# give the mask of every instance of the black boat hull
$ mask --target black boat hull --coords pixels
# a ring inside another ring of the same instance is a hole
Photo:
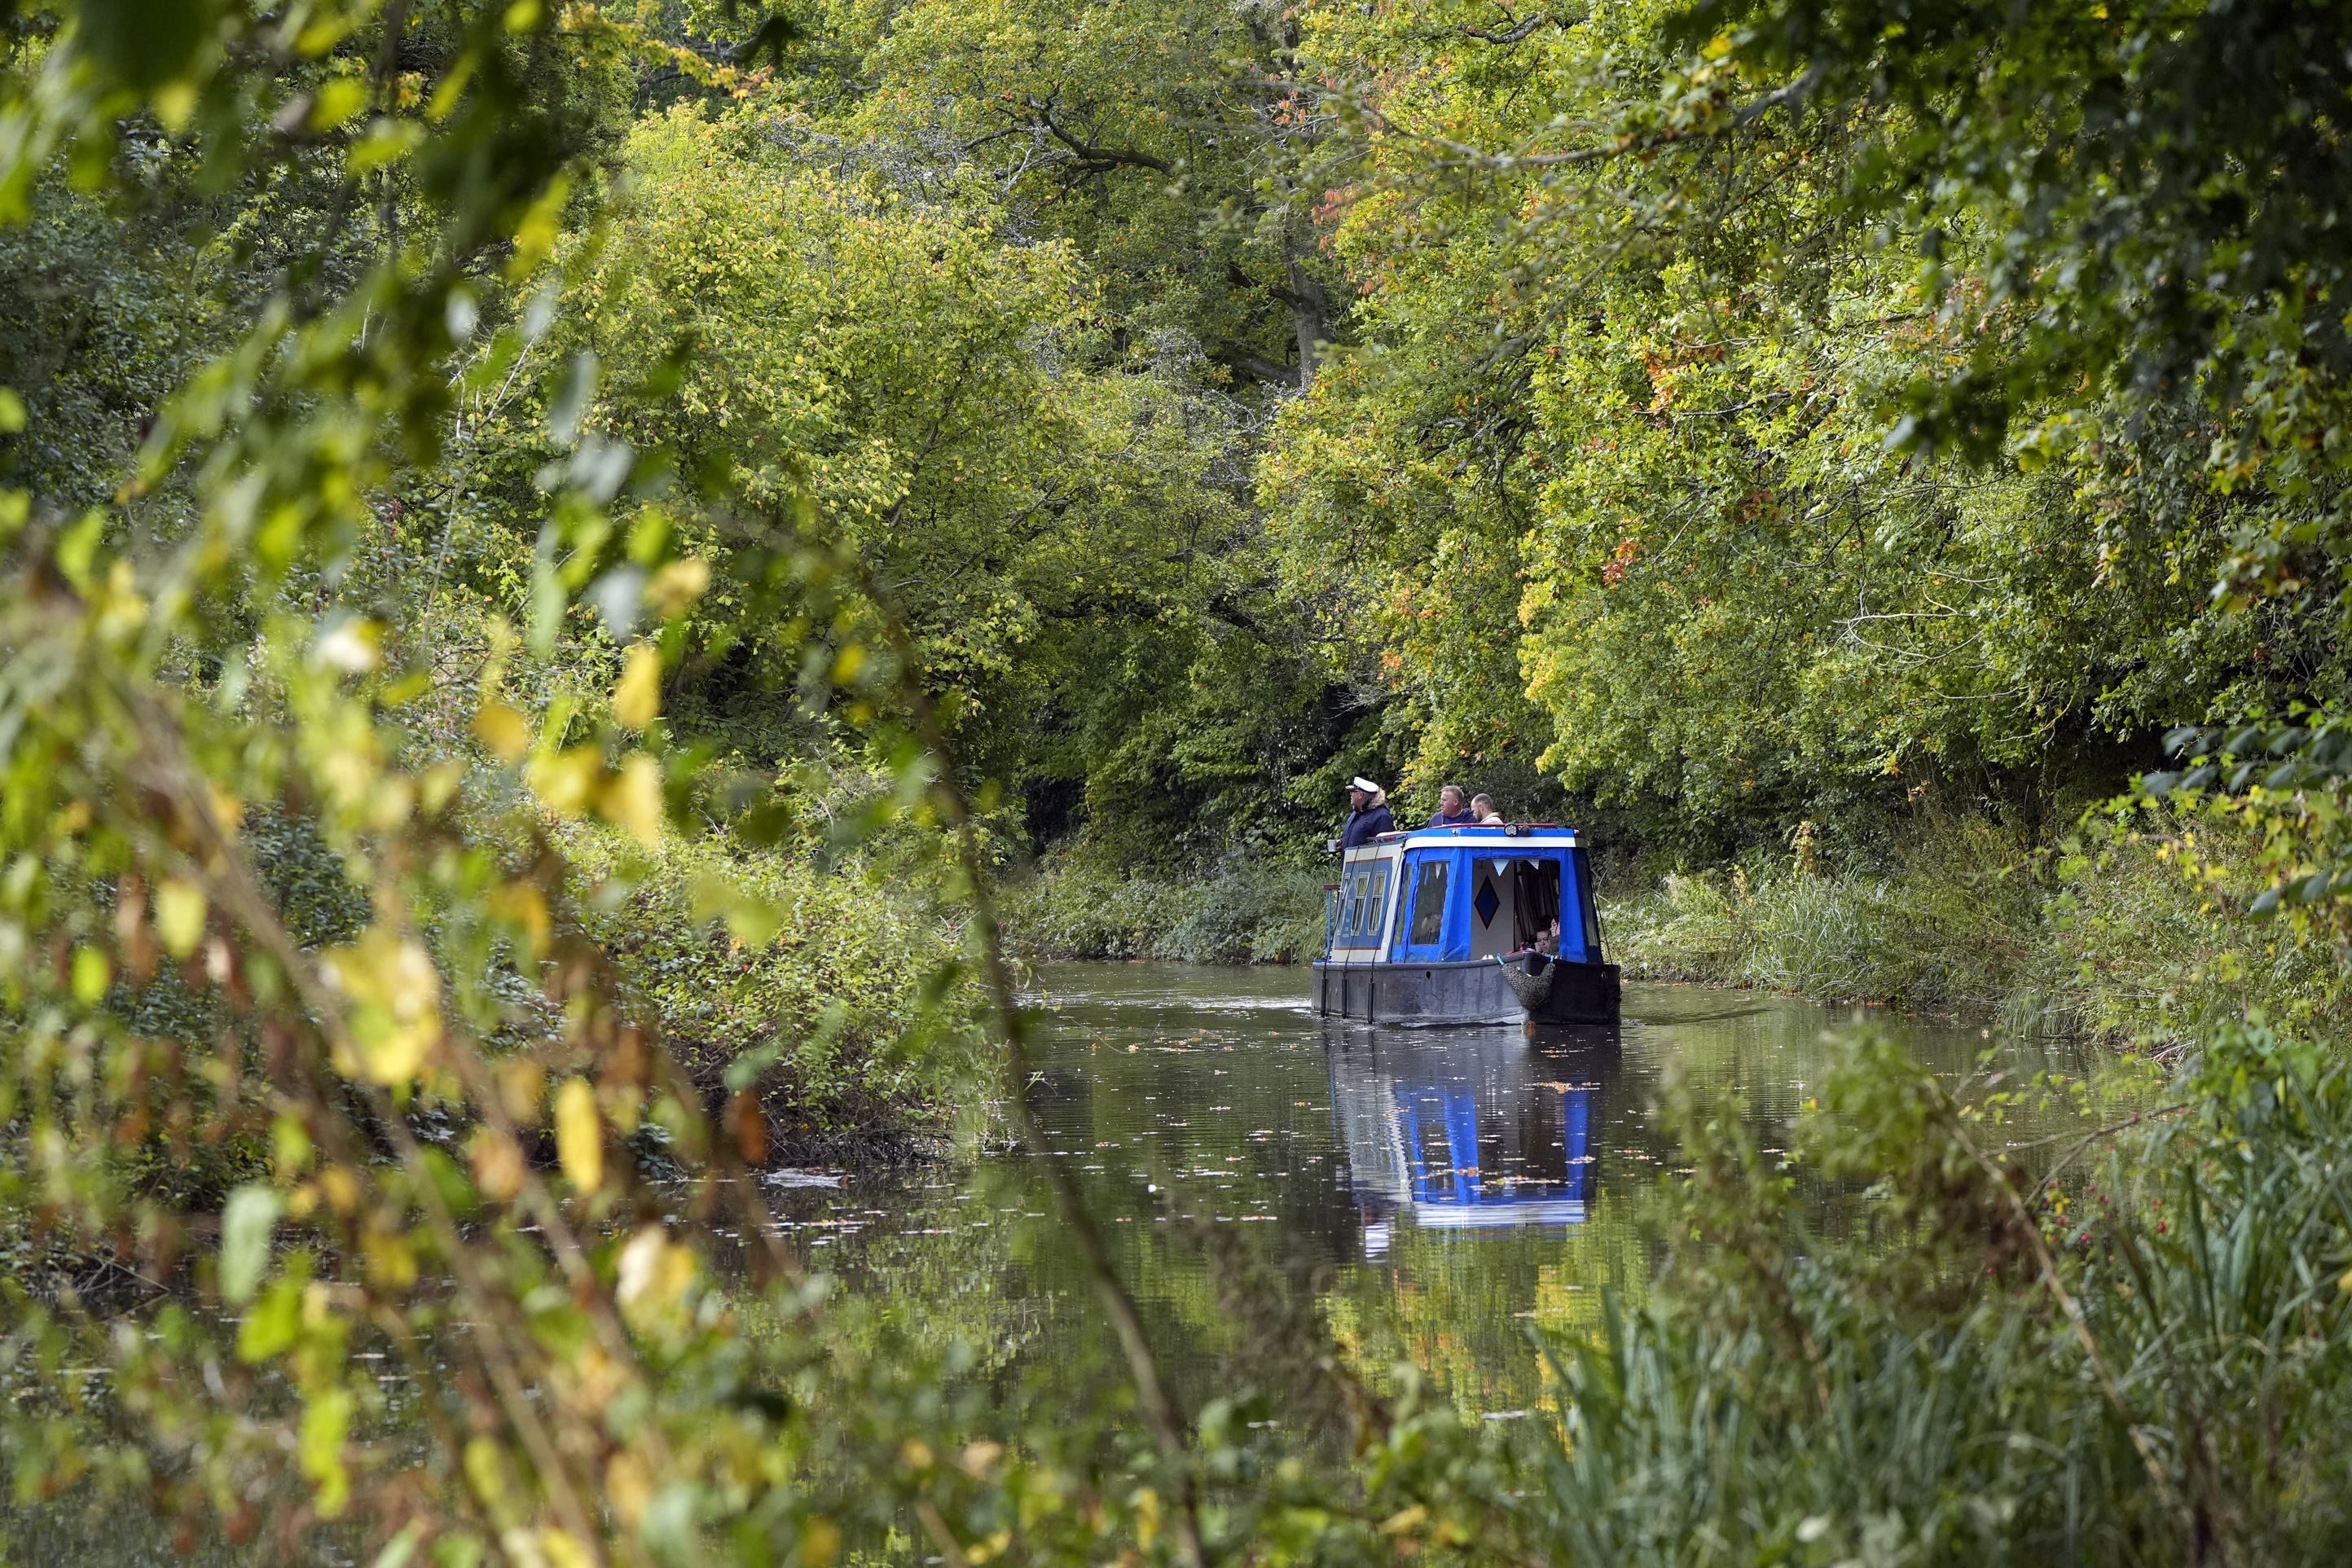
[[[1622,1008],[1618,966],[1548,959],[1539,974],[1529,975],[1526,958],[1507,961],[1491,958],[1449,962],[1348,964],[1319,961],[1316,964],[1316,1011],[1322,1016],[1398,1025],[1555,1024],[1616,1023]]]

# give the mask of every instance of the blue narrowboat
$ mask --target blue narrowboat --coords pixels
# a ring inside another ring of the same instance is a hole
[[[1572,829],[1512,822],[1391,832],[1344,852],[1339,880],[1327,894],[1327,941],[1316,967],[1316,1011],[1324,1016],[1393,1024],[1616,1023],[1620,1016],[1620,970],[1604,959],[1588,852]]]

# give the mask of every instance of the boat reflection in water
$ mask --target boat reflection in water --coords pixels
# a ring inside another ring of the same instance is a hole
[[[1425,1032],[1331,1024],[1323,1030],[1337,1139],[1345,1150],[1367,1257],[1383,1257],[1400,1218],[1425,1229],[1570,1225],[1582,1222],[1595,1191],[1603,1096],[1618,1063],[1616,1030],[1546,1030],[1535,1039],[1517,1028]]]

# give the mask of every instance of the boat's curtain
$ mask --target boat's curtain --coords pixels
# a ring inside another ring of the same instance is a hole
[[[1510,901],[1517,941],[1515,950],[1523,950],[1533,946],[1560,915],[1562,877],[1560,862],[1555,858],[1520,860],[1513,865],[1513,896]],[[1572,956],[1578,933],[1563,929],[1561,948]]]

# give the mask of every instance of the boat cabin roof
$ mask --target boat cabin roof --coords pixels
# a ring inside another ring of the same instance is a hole
[[[1346,858],[1351,859],[1396,848],[1483,847],[1490,843],[1513,849],[1572,848],[1580,841],[1575,829],[1550,823],[1510,823],[1447,827],[1424,827],[1388,832],[1346,852]]]

